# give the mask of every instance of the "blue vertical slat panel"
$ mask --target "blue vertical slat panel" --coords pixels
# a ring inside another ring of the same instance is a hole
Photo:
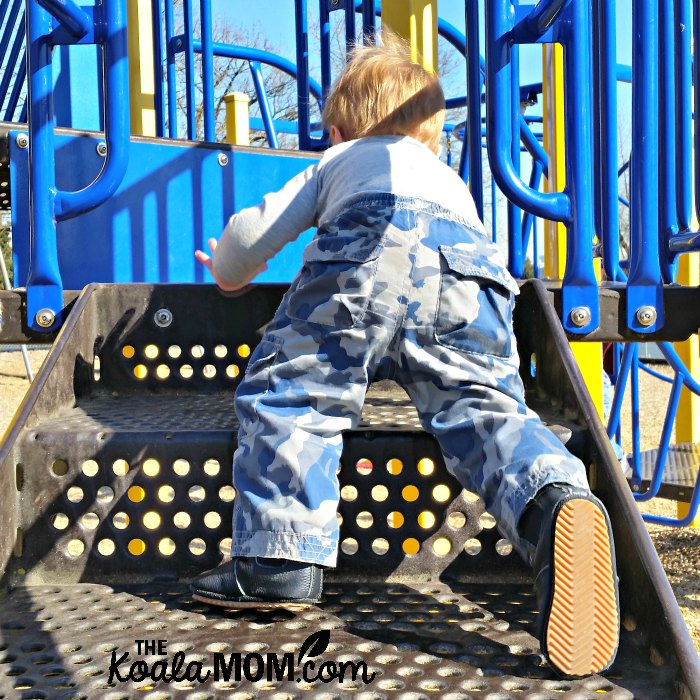
[[[154,85],[155,89],[154,100],[154,106],[156,114],[156,135],[162,138],[165,134],[166,124],[166,120],[164,104],[165,87],[165,73],[164,68],[166,60],[165,51],[165,45],[163,39],[163,15],[162,0],[152,0],[153,36],[154,58]]]
[[[174,30],[175,26],[173,0],[165,0],[164,14],[165,24],[165,34],[167,57],[167,102],[168,124],[168,136],[171,138],[178,138],[177,84],[176,57],[177,48],[174,44]]]
[[[628,327],[639,332],[650,331],[663,326],[663,299],[659,258],[658,224],[659,216],[658,160],[659,156],[658,112],[659,98],[658,41],[659,35],[657,3],[653,0],[636,0],[632,9],[632,132],[630,267],[628,282],[626,318]],[[649,307],[656,312],[656,322],[649,325],[640,324],[637,312],[644,307]]]
[[[296,57],[297,69],[298,128],[299,136],[299,149],[308,150],[312,147],[310,131],[310,108],[309,75],[308,23],[307,6],[306,0],[295,0]]]
[[[213,28],[211,6],[211,0],[200,0],[201,43],[202,57],[203,111],[204,133],[204,140],[212,142],[216,140],[214,80],[213,37]]]
[[[186,112],[187,134],[188,139],[193,140],[197,138],[196,112],[195,87],[195,64],[194,41],[193,31],[194,29],[191,0],[183,0],[184,20],[184,35],[182,40],[184,45],[185,59],[186,101]]]

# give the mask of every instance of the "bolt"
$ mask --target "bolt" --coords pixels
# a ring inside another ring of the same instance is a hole
[[[38,325],[43,328],[50,328],[53,324],[55,320],[55,313],[50,309],[42,309],[37,313],[35,318]]]
[[[224,153],[220,153],[218,156],[218,162],[222,167],[227,165],[229,161],[229,160],[228,156]]]
[[[175,43],[177,48],[179,49],[182,48],[183,43],[181,39],[177,39]]]
[[[656,322],[657,316],[656,309],[652,306],[646,305],[638,308],[636,314],[637,322],[643,327],[650,327]]]
[[[99,142],[96,147],[96,150],[99,155],[103,157],[107,155],[107,146],[105,142]]]
[[[164,328],[168,327],[173,321],[173,316],[171,311],[167,309],[163,308],[158,310],[154,315],[154,320],[157,326]]]
[[[575,307],[571,312],[570,317],[572,322],[575,326],[580,328],[585,326],[589,324],[591,320],[591,313],[589,308],[584,306],[579,307]]]
[[[19,148],[24,149],[28,147],[29,143],[29,139],[27,135],[23,133],[19,133],[16,138],[16,143]]]

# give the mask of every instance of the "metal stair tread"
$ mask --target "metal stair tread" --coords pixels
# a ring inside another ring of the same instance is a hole
[[[347,692],[399,690],[409,684],[445,697],[461,697],[474,692],[510,697],[513,692],[543,693],[564,692],[577,697],[600,693],[611,699],[672,696],[672,680],[662,667],[652,666],[641,651],[639,633],[624,631],[617,662],[610,676],[562,680],[544,663],[532,632],[535,623],[534,600],[529,584],[448,582],[337,581],[329,574],[322,603],[303,611],[225,611],[191,601],[186,583],[175,579],[143,584],[114,586],[94,584],[18,586],[0,605],[3,645],[0,660],[0,693],[14,698],[19,675],[33,690],[54,698],[61,689],[96,699],[113,697],[117,691],[127,698],[149,689],[156,693],[166,690],[169,698],[192,697],[193,691],[215,693],[236,692],[235,697],[267,697],[271,689],[294,698],[301,691]],[[378,675],[372,684],[341,682],[305,684],[289,679],[252,683],[249,679],[214,680],[215,652],[227,660],[231,654],[278,654],[293,651],[296,666],[297,653],[309,635],[320,629],[330,630],[328,648],[317,661],[364,661]],[[177,651],[184,652],[185,664],[197,660],[213,672],[204,683],[133,681],[107,683],[111,657],[129,653],[129,662],[119,668],[123,678],[131,662],[141,660],[152,664],[162,657],[170,662]],[[134,639],[166,639],[165,655],[139,656]]]

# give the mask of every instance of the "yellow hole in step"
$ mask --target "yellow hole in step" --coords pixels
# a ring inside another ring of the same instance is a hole
[[[417,465],[418,472],[422,475],[429,475],[433,473],[435,469],[435,464],[433,460],[429,458],[422,458]]]
[[[420,544],[417,539],[413,538],[407,538],[403,543],[402,547],[405,554],[409,555],[413,555],[417,554],[420,550]]]
[[[158,460],[154,458],[147,458],[143,463],[142,469],[143,473],[150,477],[156,477],[160,471],[160,464]]]
[[[122,349],[122,354],[125,358],[130,359],[134,357],[135,355],[135,349],[133,346],[129,345],[125,345]]]
[[[132,539],[128,544],[128,550],[131,554],[135,556],[139,556],[143,554],[146,550],[146,546],[144,541],[140,539]]]
[[[246,358],[250,356],[251,352],[251,351],[250,347],[246,344],[242,344],[237,348],[237,352],[240,357],[242,358]]]
[[[428,511],[422,511],[418,516],[418,522],[419,526],[425,529],[432,528],[435,524],[436,520],[435,516],[432,512]]]
[[[393,458],[388,461],[386,466],[388,472],[393,475],[400,475],[403,469],[403,462],[399,459]]]
[[[144,514],[143,519],[143,523],[146,528],[151,530],[155,530],[160,526],[161,522],[161,516],[157,512],[153,511],[149,511]]]
[[[419,496],[419,492],[418,488],[414,485],[409,484],[402,489],[402,495],[404,499],[408,502],[413,502],[417,500]]]
[[[138,486],[131,486],[128,491],[128,496],[129,500],[135,503],[141,502],[145,497],[145,491],[142,487]]]
[[[387,520],[389,527],[396,529],[402,527],[404,523],[404,518],[403,514],[397,511],[393,511],[387,516]]]
[[[153,344],[148,344],[144,349],[144,355],[147,359],[152,360],[156,359],[159,355],[159,347]]]
[[[148,376],[148,371],[145,365],[141,364],[135,366],[133,372],[135,377],[140,380],[144,379]]]

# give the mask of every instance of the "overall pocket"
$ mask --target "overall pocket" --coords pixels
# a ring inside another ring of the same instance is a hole
[[[344,232],[332,233],[319,234],[306,248],[303,255],[303,267],[290,294],[286,311],[290,319],[334,329],[348,329],[358,324],[365,315],[373,288],[378,258],[382,250],[382,241],[380,235],[359,236]]]
[[[518,292],[517,284],[504,268],[492,262],[486,257],[447,246],[440,246],[441,268],[441,284],[435,326],[435,339],[440,345],[468,353],[501,357],[510,357],[515,349],[512,328],[514,297]]]

